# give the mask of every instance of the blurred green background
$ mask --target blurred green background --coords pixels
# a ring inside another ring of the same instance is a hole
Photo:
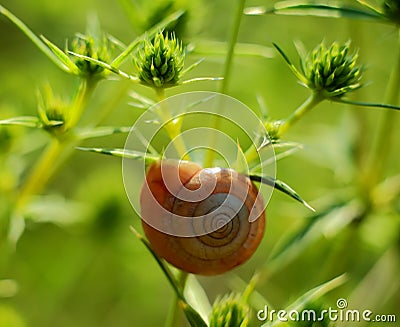
[[[153,258],[129,230],[129,224],[140,229],[140,220],[131,208],[124,191],[120,159],[75,151],[61,168],[43,193],[42,205],[34,208],[26,221],[26,229],[14,247],[6,240],[9,231],[10,194],[15,186],[20,184],[48,141],[47,133],[21,127],[0,127],[0,327],[47,326],[161,326],[165,321],[173,292]],[[348,273],[349,281],[326,297],[326,301],[333,305],[338,298],[346,298],[353,308],[367,304],[375,313],[395,313],[400,320],[400,216],[400,202],[397,198],[390,207],[384,203],[371,211],[367,218],[340,228],[347,216],[341,212],[333,212],[335,219],[315,231],[299,248],[295,255],[256,289],[275,307],[280,309],[308,290],[344,272]],[[303,150],[277,164],[277,176],[288,183],[318,210],[323,210],[332,200],[350,196],[357,182],[359,165],[365,160],[382,113],[380,109],[351,108],[326,101],[298,123],[284,138],[305,144]],[[354,47],[359,49],[360,61],[366,68],[363,80],[367,85],[352,96],[356,100],[382,102],[390,73],[396,59],[396,32],[393,26],[374,22],[324,18],[269,16],[243,16],[238,42],[270,46],[275,41],[297,63],[294,41],[302,41],[307,49],[313,49],[321,40],[345,42],[351,38]],[[61,47],[78,32],[85,32],[88,16],[97,15],[103,30],[128,43],[158,21],[168,1],[121,0],[15,1],[0,2],[22,20],[38,35],[42,34]],[[67,98],[74,92],[76,80],[57,69],[8,19],[0,16],[0,120],[18,115],[36,115],[36,90],[48,82],[55,92]],[[287,117],[307,96],[309,92],[297,83],[282,59],[271,49],[272,58],[239,55],[235,57],[228,93],[260,114],[257,96],[262,97],[270,115],[275,118]],[[184,24],[176,31],[186,44],[193,43],[199,50],[188,56],[188,64],[204,56],[204,62],[189,74],[193,76],[221,76],[225,57],[210,46],[209,41],[225,42],[229,39],[236,1],[176,0],[168,10],[187,9]],[[309,220],[310,212],[286,196],[275,192],[267,209],[267,226],[264,240],[253,258],[246,264],[223,276],[199,278],[211,301],[219,294],[244,288],[237,283],[236,275],[247,282],[258,267],[262,266],[276,246],[283,243]],[[117,80],[100,83],[81,122],[88,122],[105,105],[114,109],[103,124],[130,126],[141,112],[128,104],[130,99],[126,92],[132,89],[151,98],[153,93],[144,87]],[[399,127],[388,137],[393,139],[385,177],[399,174]],[[123,147],[125,134],[85,141],[85,146]],[[196,90],[218,91],[218,82],[202,82],[168,90],[167,95]],[[246,6],[272,4],[272,1],[247,1]],[[127,2],[138,7],[135,13],[126,11]],[[122,69],[132,72],[135,66],[130,61]],[[393,182],[395,190],[399,183],[398,178]]]

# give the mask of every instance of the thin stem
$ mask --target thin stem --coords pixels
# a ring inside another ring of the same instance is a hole
[[[382,103],[372,103],[368,102],[356,101],[339,98],[340,99],[333,99],[332,101],[340,103],[347,104],[355,106],[367,107],[372,108],[378,108],[395,110],[399,111],[400,109],[400,107],[395,105],[388,104]]]
[[[52,140],[45,151],[39,159],[26,181],[22,187],[16,202],[16,210],[18,211],[22,210],[31,196],[40,193],[44,188],[56,170],[61,161],[71,149],[72,145],[75,144],[75,140],[72,134],[67,131],[74,127],[78,122],[86,105],[88,100],[93,92],[96,82],[86,79],[82,79],[78,88],[74,101],[71,106],[70,111],[70,115],[67,119],[65,125],[66,134],[58,138],[54,136]]]
[[[131,83],[123,83],[121,79],[121,81],[117,91],[111,95],[109,101],[103,105],[103,106],[99,111],[97,117],[91,117],[89,124],[88,122],[89,127],[93,126],[98,126],[104,123],[104,122],[109,116],[115,108],[119,105],[122,100],[127,93],[128,88],[131,87]]]
[[[323,100],[324,100],[324,97],[318,93],[317,92],[313,92],[292,114],[291,116],[284,120],[279,129],[279,136],[281,136],[294,124],[308,112]]]
[[[87,103],[91,96],[94,90],[97,83],[95,80],[87,79],[81,79],[80,83],[73,102],[70,109],[70,115],[67,120],[65,128],[68,130],[76,126],[80,119],[84,110],[86,107]]]
[[[370,142],[365,136],[369,131],[367,119],[369,117],[361,110],[356,109],[354,105],[350,104],[350,116],[354,125],[354,147],[352,153],[352,160],[356,166],[361,168],[365,165],[367,152],[370,147]],[[356,20],[348,20],[348,24],[347,28],[350,34],[350,38],[355,46],[356,44],[359,49],[366,48],[368,45],[365,40],[366,32],[363,25],[360,25]],[[352,96],[357,100],[363,99],[367,94],[366,88],[361,88]],[[360,180],[360,175],[364,171],[361,169],[357,169],[356,175],[358,180]]]
[[[379,181],[382,176],[390,150],[393,139],[392,134],[395,124],[397,115],[393,110],[389,110],[382,113],[380,123],[379,123],[375,141],[372,148],[371,155],[366,171],[366,175],[365,179],[368,180],[367,190],[369,190],[375,186]],[[398,29],[398,41],[397,57],[394,69],[393,68],[387,90],[385,102],[394,105],[398,103],[400,86],[400,29]]]
[[[229,85],[232,70],[232,66],[234,55],[234,53],[238,37],[241,22],[243,15],[244,8],[246,0],[239,0],[235,15],[232,31],[229,42],[227,55],[224,66],[223,76],[224,78],[221,84],[220,93],[226,93]]]
[[[235,14],[232,30],[232,34],[230,36],[228,47],[228,51],[226,56],[223,73],[223,78],[220,89],[220,93],[226,94],[229,84],[231,76],[233,60],[234,56],[235,49],[237,42],[239,31],[245,5],[246,0],[238,0],[237,8]],[[215,157],[215,152],[214,150],[216,142],[216,134],[212,132],[210,143],[210,149],[206,153],[204,164],[205,167],[212,167]],[[212,129],[219,130],[220,124],[220,120],[219,116],[215,115]]]
[[[287,118],[282,121],[278,131],[278,137],[280,137],[294,124],[299,120],[308,112],[318,104],[325,99],[323,96],[318,93],[314,92]],[[246,161],[249,163],[256,159],[259,155],[258,152],[260,150],[252,146],[246,150],[245,154]]]
[[[166,323],[165,327],[173,327],[178,325],[178,322],[180,318],[181,309],[178,303],[181,300],[177,294],[175,294],[172,302]],[[179,271],[178,274],[177,281],[179,289],[182,294],[184,294],[184,291],[187,279],[189,275],[188,273],[183,271]]]
[[[156,91],[157,99],[160,104],[160,110],[157,110],[157,114],[162,121],[166,123],[165,125],[165,129],[180,157],[184,160],[190,160],[189,154],[186,149],[185,143],[180,134],[181,130],[180,126],[180,122],[176,122],[172,121],[171,113],[167,105],[165,105],[165,90],[162,88],[156,88],[155,91]],[[178,324],[179,315],[181,310],[178,302],[185,298],[183,296],[184,290],[188,276],[188,273],[183,271],[179,271],[177,281],[177,287],[170,309],[166,323],[165,327],[172,327]]]
[[[190,157],[187,151],[185,143],[180,134],[181,132],[180,121],[171,121],[172,118],[171,113],[168,107],[164,102],[165,98],[165,90],[162,88],[157,88],[155,89],[158,101],[160,104],[159,110],[157,110],[157,114],[161,120],[165,123],[164,127],[168,135],[173,142],[173,144],[180,157],[184,160],[190,160]]]
[[[187,272],[183,271],[180,270],[178,276],[178,285],[179,287],[182,291],[182,293],[184,289],[189,275]]]
[[[179,300],[179,299],[175,293],[171,303],[168,314],[165,324],[165,327],[174,327],[179,325],[180,316],[181,310],[178,304]]]
[[[244,154],[245,158],[247,163],[251,163],[258,158],[259,154],[259,149],[251,145],[246,151]]]
[[[247,285],[247,286],[243,292],[242,299],[245,303],[249,303],[249,299],[251,295],[254,291],[259,281],[262,274],[260,271],[256,271],[258,272],[255,272],[250,280]]]
[[[130,229],[135,235],[144,245],[149,251],[152,255],[163,272],[174,291],[179,300],[185,301],[183,294],[180,289],[179,284],[174,277],[172,273],[164,261],[155,253],[150,244],[148,240],[141,235],[133,226],[130,226]]]
[[[29,177],[23,186],[20,192],[17,200],[16,209],[18,211],[22,209],[31,195],[37,194],[41,192],[47,183],[54,171],[54,164],[60,155],[63,149],[63,145],[61,143],[58,138],[53,138],[52,142],[50,143],[32,171]]]

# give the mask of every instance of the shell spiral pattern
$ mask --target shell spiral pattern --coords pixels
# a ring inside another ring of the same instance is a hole
[[[155,253],[176,267],[191,273],[205,275],[214,275],[223,273],[230,270],[248,260],[257,248],[263,237],[265,224],[264,202],[256,186],[251,182],[249,178],[231,169],[225,168],[216,168],[204,169],[195,163],[182,161],[171,161],[167,160],[152,164],[148,169],[145,181],[141,190],[140,203],[143,229]],[[178,236],[180,235],[195,235],[193,236]]]

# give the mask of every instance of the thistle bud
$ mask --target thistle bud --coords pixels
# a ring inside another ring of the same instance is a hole
[[[108,62],[110,58],[109,50],[111,45],[105,35],[101,39],[97,40],[91,35],[83,35],[79,34],[72,40],[71,47],[72,52],[104,62]],[[91,76],[101,74],[104,70],[104,68],[94,63],[84,59],[74,57],[75,63],[79,70],[81,75],[86,76]]]
[[[247,327],[249,324],[249,309],[248,305],[244,303],[240,299],[238,295],[233,294],[229,294],[225,296],[216,300],[213,306],[210,318],[209,327]]]
[[[301,59],[301,69],[306,81],[306,86],[314,91],[322,93],[326,98],[340,96],[346,93],[361,87],[360,81],[362,73],[362,68],[357,65],[358,53],[350,53],[350,41],[343,45],[334,42],[328,49],[323,42],[318,46],[305,58]]]
[[[160,88],[164,88],[174,86],[179,82],[184,63],[185,54],[182,48],[182,43],[176,39],[174,35],[165,36],[160,32],[155,36],[153,40],[147,39],[143,42],[143,46],[139,51],[135,60],[136,65],[138,69],[138,76],[141,82],[151,87]]]
[[[268,139],[271,141],[275,141],[279,139],[280,137],[280,129],[283,123],[283,121],[279,120],[267,120],[264,122],[264,126],[268,134]]]
[[[60,97],[54,96],[50,86],[46,86],[44,90],[43,94],[38,94],[38,115],[43,129],[47,131],[56,136],[62,135],[65,131],[65,124],[69,107]]]

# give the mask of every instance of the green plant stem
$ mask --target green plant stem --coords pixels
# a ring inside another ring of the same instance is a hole
[[[175,294],[169,311],[168,317],[166,321],[165,327],[171,327],[178,326],[180,317],[181,309],[179,305],[179,301],[181,300],[177,294]],[[179,271],[178,273],[177,280],[179,289],[182,294],[184,294],[184,291],[187,279],[189,275],[188,273],[183,271]]]
[[[366,173],[364,179],[366,184],[367,192],[369,192],[379,182],[382,177],[389,154],[393,139],[392,135],[398,113],[391,110],[385,110],[381,115],[381,119],[379,123],[375,140],[372,149],[370,158],[367,164]],[[400,88],[400,29],[398,29],[398,35],[397,56],[395,65],[391,73],[391,75],[387,89],[385,98],[385,102],[394,105],[398,104]]]
[[[53,136],[53,139],[37,162],[20,191],[16,203],[16,211],[21,211],[32,195],[38,194],[43,190],[55,171],[61,161],[76,142],[76,140],[73,135],[69,130],[77,124],[88,101],[93,92],[95,85],[94,81],[86,79],[82,79],[79,85],[76,95],[70,109],[70,115],[67,119],[65,125],[66,133],[58,138]]]
[[[30,196],[41,192],[48,181],[54,169],[54,163],[60,155],[64,146],[61,143],[57,138],[53,138],[53,139],[46,149],[34,168],[33,169],[29,177],[23,186],[19,194],[16,206],[17,211],[21,210],[25,205]]]
[[[279,126],[278,137],[280,137],[293,125],[299,120],[308,112],[325,99],[323,96],[316,92],[313,92],[288,118],[281,121],[281,125]],[[247,162],[251,162],[258,157],[258,149],[252,146],[246,150],[245,154],[244,154]]]
[[[323,100],[325,100],[323,96],[317,92],[313,92],[306,100],[306,101],[301,104],[288,118],[284,120],[279,128],[279,136],[281,136],[293,125],[299,120],[308,112]]]
[[[223,74],[223,79],[219,91],[221,93],[226,94],[227,92],[231,77],[232,68],[234,55],[238,37],[241,22],[245,5],[246,0],[238,0],[238,3],[236,11],[232,28],[232,32],[230,36],[228,45],[228,49],[224,65]],[[204,163],[204,167],[212,167],[215,157],[215,152],[212,150],[215,148],[216,140],[216,134],[212,132],[210,143],[210,149],[206,153]],[[215,130],[219,130],[220,124],[220,117],[215,114],[212,128]]]
[[[251,295],[254,291],[259,281],[261,276],[261,272],[260,271],[256,271],[258,272],[255,272],[250,280],[247,285],[242,295],[242,299],[245,303],[249,303],[249,299]]]
[[[235,15],[232,29],[232,33],[229,40],[228,50],[224,66],[223,75],[224,79],[222,80],[220,89],[220,93],[226,93],[230,82],[233,61],[235,49],[237,42],[240,27],[246,0],[238,0],[238,3]]]
[[[173,298],[169,310],[165,325],[165,327],[174,327],[179,325],[179,323],[180,315],[181,311],[178,304],[179,300],[178,296],[175,294],[174,293]]]
[[[75,96],[74,101],[70,109],[70,115],[67,119],[65,129],[68,130],[75,127],[79,121],[85,108],[86,108],[88,101],[93,93],[94,89],[97,84],[97,80],[94,80],[90,78],[81,79],[78,89]]]
[[[254,162],[252,161],[256,160],[259,155],[258,153],[258,149],[253,146],[252,146],[248,148],[244,154],[246,162],[249,163]]]
[[[91,118],[88,123],[88,127],[92,126],[93,127],[98,126],[105,123],[105,121],[110,115],[117,106],[123,101],[125,101],[125,96],[128,90],[131,86],[130,81],[124,83],[121,79],[118,89],[110,95],[110,97],[105,104],[104,104],[99,112],[97,117]]]
[[[180,134],[181,132],[180,124],[181,124],[180,118],[178,118],[178,121],[171,121],[172,118],[171,113],[168,107],[164,102],[165,98],[165,90],[162,88],[155,88],[157,99],[160,104],[159,110],[157,110],[157,114],[164,124],[165,123],[164,127],[168,135],[173,142],[173,144],[180,157],[184,160],[190,160],[189,154],[187,151],[185,143]]]
[[[352,151],[353,159],[357,167],[362,167],[365,163],[365,155],[367,154],[369,146],[369,142],[365,136],[369,132],[367,115],[361,110],[354,105],[351,105],[350,115],[351,115],[352,122],[354,125],[354,151]],[[348,20],[347,25],[348,23],[347,29],[349,33],[350,38],[359,49],[367,48],[368,44],[365,38],[366,34],[364,26],[359,24],[359,22],[352,20]],[[360,88],[353,96],[356,101],[365,98],[367,94],[367,90],[365,88]],[[358,176],[361,173],[362,169],[357,169]]]
[[[178,280],[178,285],[183,292],[183,290],[186,284],[189,274],[187,272],[183,271],[179,271]]]

